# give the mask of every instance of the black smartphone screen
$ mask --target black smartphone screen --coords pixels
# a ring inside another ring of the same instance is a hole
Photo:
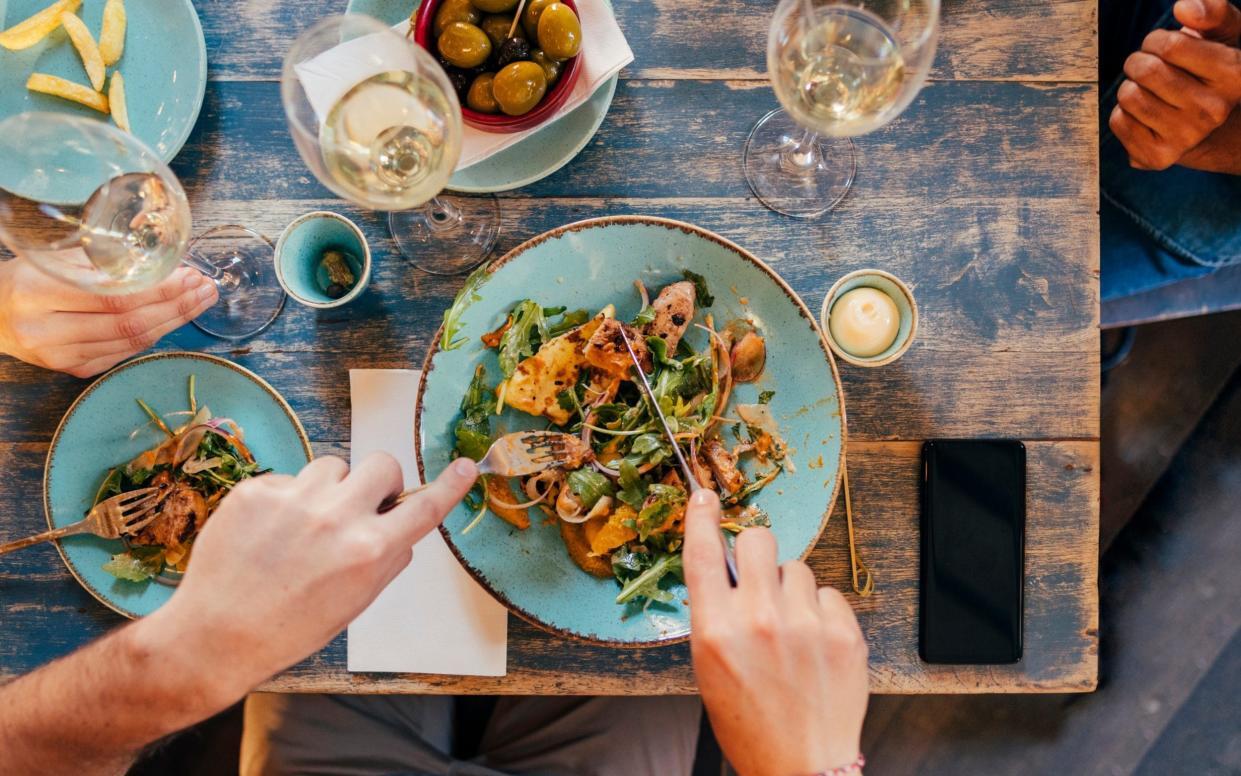
[[[933,440],[923,446],[923,487],[921,535],[920,655],[925,662],[956,664],[997,664],[1017,662],[1022,657],[1023,567],[1025,508],[1025,447],[1016,440]]]

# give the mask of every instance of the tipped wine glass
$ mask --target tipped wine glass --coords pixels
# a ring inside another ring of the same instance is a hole
[[[190,245],[191,215],[185,192],[174,174],[153,151],[131,135],[96,119],[51,112],[28,112],[0,121],[0,239],[13,253],[28,260],[44,272],[88,292],[105,295],[130,294],[156,285],[183,262],[217,283],[219,301],[193,321],[201,330],[226,339],[241,339],[261,332],[276,318],[286,298],[274,276],[270,246],[265,254],[233,250],[237,246]]]
[[[418,44],[369,16],[349,14],[321,20],[298,38],[284,59],[281,94],[291,133],[302,158],[320,182],[345,199],[372,209],[389,212],[390,229],[403,254],[419,269],[434,274],[456,274],[476,267],[490,254],[499,231],[499,211],[495,197],[438,197],[452,175],[461,152],[463,128],[459,100],[448,76],[436,60]]]
[[[743,164],[748,183],[757,197],[770,208],[791,217],[809,218],[819,216],[839,203],[851,187],[856,171],[856,155],[851,137],[868,133],[890,122],[910,104],[924,83],[936,50],[940,0],[782,0],[775,11],[769,31],[767,61],[769,77],[782,108],[769,112],[752,129],[746,143]]]

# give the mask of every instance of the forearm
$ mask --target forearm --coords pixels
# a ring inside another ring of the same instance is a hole
[[[1228,120],[1199,145],[1185,154],[1178,162],[1179,165],[1204,171],[1237,175],[1241,175],[1241,106],[1230,114]]]
[[[182,631],[157,612],[144,620],[129,625],[88,646],[0,688],[0,774],[121,774],[142,746],[221,711],[244,694],[244,683],[226,678],[224,670],[213,676],[218,660],[206,660],[199,648],[178,638]]]

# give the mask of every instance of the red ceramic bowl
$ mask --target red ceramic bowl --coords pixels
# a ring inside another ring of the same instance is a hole
[[[503,114],[487,114],[474,111],[462,104],[463,121],[468,125],[487,132],[510,133],[531,129],[551,119],[568,98],[580,74],[581,52],[577,55],[563,62],[560,76],[556,83],[535,108],[522,116],[510,116]],[[438,59],[438,55],[432,33],[434,16],[442,0],[422,0],[414,20],[415,41]],[[575,0],[557,0],[572,9],[577,14]]]

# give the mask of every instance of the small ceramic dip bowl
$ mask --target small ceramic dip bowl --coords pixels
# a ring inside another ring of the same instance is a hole
[[[361,294],[368,284],[371,276],[371,253],[363,233],[352,221],[338,214],[326,211],[316,211],[301,215],[287,226],[277,242],[275,250],[275,266],[277,279],[288,295],[300,303],[314,308],[327,309],[345,305]]]
[[[891,363],[902,356],[914,340],[918,326],[918,309],[913,293],[905,283],[890,273],[876,269],[862,269],[850,273],[841,278],[832,286],[824,300],[820,314],[820,325],[829,346],[837,357],[851,364],[862,367],[877,367]],[[894,341],[884,350],[872,356],[859,356],[849,352],[837,341],[831,330],[831,314],[834,306],[845,294],[859,288],[870,288],[881,292],[894,302],[899,316],[899,325]]]

